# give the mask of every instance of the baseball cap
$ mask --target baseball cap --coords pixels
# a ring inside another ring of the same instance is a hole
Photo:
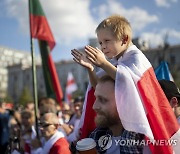
[[[167,98],[170,99],[173,97],[177,97],[180,101],[180,90],[179,89],[174,82],[167,80],[166,80],[162,79],[164,80],[159,80],[160,85],[164,92]]]

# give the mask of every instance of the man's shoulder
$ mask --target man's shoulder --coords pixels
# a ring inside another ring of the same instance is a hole
[[[89,137],[94,139],[95,140],[97,145],[96,147],[99,153],[105,153],[107,149],[105,149],[101,148],[104,146],[99,146],[100,139],[101,141],[103,136],[103,139],[112,139],[113,136],[111,131],[107,128],[96,128],[90,135]],[[123,143],[128,142],[131,140],[133,141],[140,142],[144,139],[144,135],[139,133],[131,132],[132,131],[123,130],[123,133],[118,138],[118,139],[123,141]],[[120,150],[123,154],[123,152],[127,153],[129,152],[138,153],[142,153],[143,148],[142,146],[132,145],[133,146],[125,145],[120,145],[115,148],[118,148],[120,147]],[[114,141],[113,143],[115,143]]]
[[[49,154],[61,153],[64,154],[70,154],[69,145],[69,144],[65,137],[61,137],[63,138],[59,138],[54,144],[51,148]]]
[[[62,143],[64,145],[69,145],[69,144],[66,138],[64,137],[59,138],[56,142],[55,142],[53,146],[60,146],[61,145],[62,147]]]
[[[101,136],[106,135],[111,135],[112,137],[112,133],[111,130],[110,130],[107,128],[98,127],[92,132],[91,133],[89,136],[89,137],[95,139],[93,140],[98,140]]]

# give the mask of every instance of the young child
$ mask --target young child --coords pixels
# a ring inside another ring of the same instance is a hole
[[[162,104],[162,99],[166,99],[155,76],[154,71],[150,63],[144,55],[132,42],[132,32],[130,24],[124,17],[117,15],[113,15],[103,20],[98,26],[96,30],[98,40],[102,50],[88,46],[85,47],[85,53],[80,52],[75,49],[72,50],[72,54],[74,57],[74,61],[87,68],[89,75],[91,86],[95,88],[98,78],[106,73],[112,77],[115,81],[115,94],[118,113],[121,120],[123,126],[126,130],[144,134],[150,139],[168,139],[179,130],[179,127],[171,109],[168,103],[164,100]],[[159,152],[170,151],[172,150],[170,146],[162,146],[160,147],[151,149],[152,153]],[[103,70],[96,74],[94,70],[94,65],[99,67]],[[84,113],[85,118],[81,117],[85,120],[83,121],[84,125],[90,125],[86,117],[88,115]],[[87,103],[85,102],[84,112],[89,111],[88,103],[88,99],[87,94]],[[171,129],[168,125],[168,121],[172,123]]]

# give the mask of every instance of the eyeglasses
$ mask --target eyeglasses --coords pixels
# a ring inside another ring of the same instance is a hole
[[[38,123],[39,127],[44,128],[46,128],[51,125],[55,125],[56,124],[44,123],[39,123],[39,125]]]

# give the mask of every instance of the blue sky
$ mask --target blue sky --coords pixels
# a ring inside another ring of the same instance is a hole
[[[96,37],[95,32],[94,32],[97,25],[105,18],[113,14],[120,14],[126,17],[130,22],[134,33],[134,37],[139,37],[143,40],[147,41],[151,47],[155,47],[159,45],[163,45],[163,41],[166,35],[168,35],[167,41],[171,44],[180,44],[180,20],[179,16],[180,14],[180,4],[179,0],[40,0],[52,31],[56,41],[56,45],[52,52],[52,56],[55,61],[73,59],[70,53],[70,49],[83,47],[88,44],[89,38]],[[28,0],[0,0],[0,46],[2,46],[27,52],[30,52],[29,20],[28,15]],[[37,46],[37,42],[35,39],[35,49],[37,54],[40,52]]]

